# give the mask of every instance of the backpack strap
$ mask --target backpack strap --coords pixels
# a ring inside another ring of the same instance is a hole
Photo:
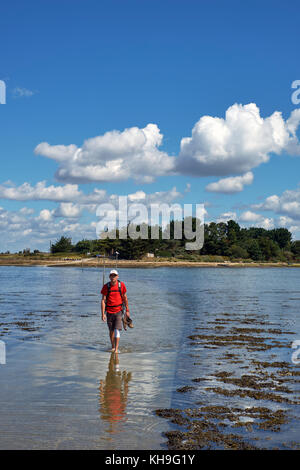
[[[122,305],[121,303],[122,309],[122,311],[124,315],[125,304],[121,288],[121,282],[119,279],[118,283],[119,291],[122,301]]]
[[[109,296],[111,289],[111,284],[109,281],[107,284],[108,293],[107,294],[107,298]]]
[[[118,280],[118,284],[119,292],[123,300],[123,297],[121,289],[121,282],[122,281]]]
[[[121,288],[121,282],[122,281],[118,280],[118,288],[121,295],[122,295]],[[108,282],[107,284],[108,290],[108,294],[110,293],[111,289],[111,282]]]
[[[121,282],[122,281],[118,280],[118,288],[122,301],[122,303],[118,305],[115,306],[123,306],[124,302],[123,299],[123,295],[121,289]],[[106,300],[106,304],[107,306],[107,301],[111,291],[111,282],[108,282],[107,285],[108,292],[107,293]]]

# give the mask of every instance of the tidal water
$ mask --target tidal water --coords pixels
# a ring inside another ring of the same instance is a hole
[[[178,393],[178,388],[192,384],[191,380],[204,375],[208,377],[224,369],[221,356],[227,352],[219,348],[191,345],[190,336],[198,332],[197,328],[212,324],[225,314],[230,318],[240,319],[255,318],[285,332],[280,337],[286,346],[250,353],[244,348],[234,349],[243,361],[228,367],[234,369],[250,367],[250,360],[287,362],[292,370],[299,370],[299,365],[292,363],[292,342],[300,338],[300,269],[284,268],[243,268],[239,269],[217,268],[190,268],[120,269],[120,278],[126,285],[134,328],[121,333],[119,357],[107,352],[110,346],[107,327],[100,319],[100,292],[102,285],[102,271],[95,268],[59,267],[0,267],[0,339],[4,344],[6,353],[5,364],[0,364],[0,449],[167,449],[165,434],[176,426],[155,414],[156,408],[186,408],[194,406],[198,399],[213,405],[221,405],[228,401],[240,404],[240,397],[228,398],[213,393],[201,384],[188,393]],[[282,404],[292,416],[277,433],[270,432],[266,439],[270,446],[299,441],[299,405]],[[291,385],[294,398],[300,390],[296,382]],[[268,403],[275,409],[280,404]],[[256,400],[249,398],[249,406]]]

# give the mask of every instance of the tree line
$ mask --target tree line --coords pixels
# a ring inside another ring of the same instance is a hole
[[[121,259],[137,260],[143,258],[148,252],[160,257],[196,260],[201,256],[208,260],[218,257],[229,259],[234,259],[260,261],[289,261],[300,260],[300,240],[292,241],[292,235],[287,228],[278,228],[270,230],[256,227],[242,228],[236,221],[231,221],[216,223],[212,222],[204,225],[204,243],[201,250],[187,251],[185,247],[186,239],[183,234],[181,239],[174,238],[174,220],[170,224],[170,239],[164,239],[164,232],[161,227],[157,228],[159,235],[157,239],[151,239],[151,227],[147,225],[148,239],[139,238],[135,239],[130,238],[120,239],[118,229],[116,233],[116,238],[107,238],[91,240],[83,239],[73,244],[71,238],[63,236],[51,245],[51,253],[70,253],[112,256],[117,250]],[[193,219],[193,226],[196,226],[196,219]],[[141,227],[136,225],[137,232]]]

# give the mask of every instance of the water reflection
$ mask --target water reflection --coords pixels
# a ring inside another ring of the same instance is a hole
[[[126,414],[126,409],[128,396],[129,384],[132,377],[132,373],[125,370],[121,371],[120,368],[119,355],[112,352],[108,365],[108,369],[105,380],[100,380],[99,390],[100,394],[99,399],[99,410],[101,419],[109,424],[109,427],[105,430],[112,435],[121,431],[120,424],[124,423],[127,419]]]

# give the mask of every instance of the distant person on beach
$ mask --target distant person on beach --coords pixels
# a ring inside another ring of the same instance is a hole
[[[102,320],[107,322],[111,344],[111,351],[116,353],[120,352],[118,350],[120,338],[120,332],[122,329],[122,325],[123,305],[125,305],[126,310],[125,314],[127,322],[131,322],[127,296],[126,293],[127,289],[124,283],[118,280],[118,272],[115,270],[111,270],[109,276],[110,280],[111,281],[104,285],[101,291],[102,297],[101,305],[102,315]]]

